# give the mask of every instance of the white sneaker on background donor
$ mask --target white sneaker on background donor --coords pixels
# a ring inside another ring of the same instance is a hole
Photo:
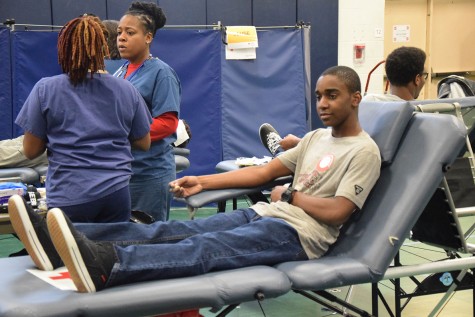
[[[259,131],[260,140],[264,146],[271,154],[273,156],[282,151],[282,149],[279,143],[282,139],[278,132],[269,123],[265,123],[260,126]]]

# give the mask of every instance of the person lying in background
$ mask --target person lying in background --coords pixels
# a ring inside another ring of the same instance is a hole
[[[19,136],[19,137],[11,139],[0,140],[0,168],[5,168],[26,167],[33,168],[47,165],[48,163],[46,152],[41,153],[39,156],[31,160],[24,155],[23,144],[24,135]]]

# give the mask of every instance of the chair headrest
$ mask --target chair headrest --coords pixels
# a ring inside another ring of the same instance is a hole
[[[414,106],[410,105],[407,101],[388,101],[384,102],[362,101],[359,107],[359,120],[362,127],[373,139],[378,146],[381,154],[382,164],[386,165],[391,163],[399,145],[402,136],[414,112]]]

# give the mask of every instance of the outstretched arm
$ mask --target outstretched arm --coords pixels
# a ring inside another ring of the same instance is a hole
[[[277,158],[267,164],[260,166],[247,167],[237,170],[223,173],[199,176],[187,176],[176,180],[170,183],[171,191],[178,197],[187,197],[198,193],[203,190],[212,189],[237,188],[248,187],[255,187],[266,183],[279,177],[292,174],[292,171],[283,165]]]

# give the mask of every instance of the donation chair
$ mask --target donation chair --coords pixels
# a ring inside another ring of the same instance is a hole
[[[14,168],[0,168],[0,182],[21,182],[25,184],[38,184],[40,180],[40,177],[38,173],[35,169],[27,167],[16,167]]]
[[[455,153],[462,147],[465,130],[453,116],[440,116],[429,114],[413,114],[413,108],[406,103],[395,103],[360,104],[360,116],[362,125],[375,140],[380,148],[385,165],[380,178],[362,210],[349,220],[335,246],[322,258],[308,261],[283,263],[275,267],[255,266],[209,273],[199,276],[138,283],[107,289],[91,294],[82,294],[71,291],[62,291],[39,279],[25,270],[35,268],[29,256],[0,259],[2,270],[0,277],[0,316],[143,316],[153,315],[196,308],[213,308],[215,312],[222,308],[218,316],[224,316],[240,303],[277,297],[291,291],[317,291],[336,286],[376,282],[380,280],[400,246],[442,178],[444,169],[448,167],[456,157]],[[187,198],[188,201],[201,194],[202,202],[220,196],[214,191],[209,191]],[[416,163],[425,159],[425,163],[422,167]]]
[[[48,165],[44,165],[35,167],[34,166],[34,170],[38,173],[39,177],[39,179],[40,183],[44,185],[46,181],[46,176],[48,169]]]
[[[188,158],[190,153],[190,150],[186,148],[182,148],[174,147],[173,150],[174,155],[175,159],[176,169],[176,173],[182,172],[183,171],[190,167],[190,162]]]
[[[419,100],[415,100],[408,102],[415,107],[433,104],[438,104],[442,103],[447,104],[452,104],[457,103],[461,108],[455,112],[452,108],[451,114],[461,118],[467,127],[467,131],[468,139],[470,142],[473,151],[475,147],[475,96],[468,96],[470,97],[452,98],[437,99]],[[463,147],[462,154],[469,149]],[[433,112],[427,109],[422,112]],[[436,108],[434,112],[440,112]],[[444,113],[447,111],[443,111],[440,113]]]
[[[422,211],[441,180],[444,172],[450,165],[463,145],[465,129],[455,117],[420,114],[413,114],[414,107],[405,102],[365,102],[360,105],[359,116],[362,127],[373,137],[380,149],[383,164],[381,176],[363,210],[353,215],[352,219],[345,225],[337,242],[323,258],[310,261],[284,263],[276,267],[288,275],[291,280],[294,291],[301,293],[338,312],[343,313],[341,309],[320,299],[329,298],[352,309],[362,315],[367,313],[348,303],[342,303],[324,289],[364,283],[375,283],[383,278],[383,274],[388,267]],[[222,198],[231,198],[233,193],[237,196],[247,193],[251,189],[232,189],[224,191],[220,197],[219,191],[204,192],[186,199],[194,208]],[[373,293],[374,311],[377,316],[377,297]],[[403,140],[399,142],[402,134]],[[312,294],[307,291],[319,293]]]
[[[433,273],[421,279],[412,274],[408,276],[415,286],[414,290],[409,292],[402,289],[399,278],[391,280],[395,286],[396,311],[401,312],[413,297],[442,293],[445,293],[434,307],[428,316],[437,316],[451,298],[455,291],[475,288],[472,265],[459,265],[457,270],[451,266],[461,261],[473,262],[473,259],[461,260],[463,256],[473,256],[475,252],[475,244],[468,242],[468,237],[472,235],[475,230],[475,160],[472,146],[473,140],[467,135],[465,145],[458,157],[446,174],[411,231],[411,239],[442,250],[447,256],[443,261],[439,259],[425,265],[427,273]],[[475,98],[462,98],[458,99],[442,99],[426,101],[422,103],[415,103],[416,111],[452,115],[456,116],[462,123],[466,125],[467,131],[474,131],[475,121]],[[395,266],[403,266],[398,253],[395,260]],[[469,217],[466,222],[466,228],[462,227],[461,219]],[[430,267],[438,267],[431,271]],[[405,299],[404,304],[400,302]],[[475,307],[473,312],[475,316]]]
[[[14,181],[21,182],[25,184],[31,184],[35,185],[44,184],[46,178],[46,174],[48,169],[48,165],[43,165],[41,166],[37,166],[33,168],[26,167],[6,168],[0,168],[0,181]],[[189,156],[190,150],[183,148],[174,148],[173,151],[175,156],[176,170],[177,173],[181,172],[187,169],[190,165]]]
[[[277,269],[282,270],[291,280],[293,290],[339,313],[349,315],[348,310],[363,316],[378,316],[378,297],[380,293],[376,283],[386,277],[385,273],[422,212],[424,208],[463,145],[466,132],[464,127],[455,117],[430,114],[415,113],[410,120],[399,145],[390,147],[391,151],[384,151],[364,117],[360,119],[363,127],[373,136],[380,147],[383,161],[381,176],[361,211],[353,214],[352,218],[344,225],[337,241],[321,259],[302,262],[290,262],[277,265]],[[371,313],[333,295],[326,290],[350,285],[373,283]],[[361,103],[361,110],[370,104]],[[372,120],[378,120],[376,114]],[[391,125],[387,128],[398,128]],[[390,106],[386,104],[380,108]]]

